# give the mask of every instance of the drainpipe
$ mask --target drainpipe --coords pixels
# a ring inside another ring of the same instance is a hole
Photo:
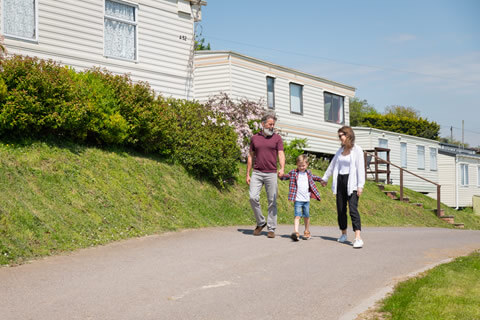
[[[459,208],[458,204],[459,192],[459,185],[458,177],[459,179],[458,169],[459,171],[458,164],[458,155],[455,155],[455,201],[456,205],[455,210],[458,210]]]

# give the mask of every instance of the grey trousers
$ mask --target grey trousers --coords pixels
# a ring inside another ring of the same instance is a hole
[[[250,202],[258,226],[265,225],[265,218],[262,212],[260,202],[260,195],[263,184],[265,186],[268,203],[268,210],[267,227],[268,231],[275,231],[277,224],[277,205],[276,203],[278,190],[277,173],[264,173],[254,170],[251,177],[249,190]]]

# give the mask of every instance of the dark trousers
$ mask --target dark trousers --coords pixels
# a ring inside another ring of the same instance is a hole
[[[337,178],[337,190],[336,201],[337,207],[338,223],[341,230],[347,230],[347,201],[354,231],[361,230],[361,224],[360,215],[357,208],[359,199],[356,191],[353,191],[352,195],[348,195],[347,187],[348,183],[348,174],[344,175],[339,174]]]

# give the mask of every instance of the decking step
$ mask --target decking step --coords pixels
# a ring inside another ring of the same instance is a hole
[[[455,224],[454,220],[454,216],[449,215],[449,216],[442,215],[444,216],[440,216],[439,218],[446,222],[451,224]]]
[[[457,228],[462,228],[463,229],[465,227],[463,223],[454,223],[454,227]]]
[[[407,197],[403,197],[403,200],[401,201],[408,203],[409,202],[409,198]],[[400,200],[400,198],[396,198],[395,200]]]
[[[423,207],[423,203],[412,203],[412,205],[420,207]]]
[[[396,199],[397,198],[396,196],[396,192],[394,191],[383,191],[384,194],[392,199]]]
[[[434,213],[438,216],[440,217],[444,216],[444,209],[440,209],[440,213],[437,212],[437,209],[433,209]]]
[[[385,186],[382,184],[377,184],[377,187],[382,191],[384,191],[385,190]]]

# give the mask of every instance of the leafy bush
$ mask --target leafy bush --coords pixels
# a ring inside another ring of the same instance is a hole
[[[157,153],[182,164],[191,172],[211,180],[221,186],[225,186],[225,182],[235,176],[237,169],[237,161],[240,154],[237,145],[237,135],[231,123],[224,118],[225,114],[203,106],[195,102],[157,97],[147,82],[134,83],[127,75],[119,76],[104,70],[94,69],[79,73],[70,68],[59,65],[52,61],[47,61],[27,57],[15,56],[1,61],[0,84],[0,135],[12,135],[34,137],[40,138],[45,135],[66,137],[77,142],[87,142],[102,145],[112,144],[130,146],[148,153]],[[251,125],[253,120],[247,117]]]
[[[307,147],[307,139],[299,139],[295,138],[289,142],[284,142],[284,146],[285,158],[287,164],[296,164],[296,160],[298,156],[304,154],[304,148]]]
[[[174,159],[184,165],[186,169],[196,174],[203,176],[210,177],[223,188],[226,182],[235,177],[238,170],[237,163],[239,156],[239,149],[236,144],[237,136],[234,131],[224,118],[215,115],[201,104],[183,100],[168,99],[167,102],[171,109],[175,111],[175,127],[172,131],[175,138],[173,151],[174,153]]]
[[[327,158],[320,157],[314,154],[309,154],[311,153],[307,154],[308,158],[309,166],[310,169],[314,169],[319,170],[326,171],[330,163],[330,160],[326,159]]]
[[[308,147],[307,143],[307,139],[299,139],[295,138],[289,142],[284,142],[284,149],[286,161],[287,164],[291,164],[296,165],[296,160],[299,155],[305,154],[304,148]],[[323,170],[324,171],[327,169],[330,162],[329,160],[311,153],[307,153],[308,161],[309,165],[309,169]]]
[[[59,66],[52,61],[45,61],[32,58],[22,58],[17,56],[10,59],[4,59],[1,64],[2,70],[1,76],[7,88],[7,93],[4,104],[0,113],[0,133],[11,131],[25,135],[35,135],[41,133],[60,133],[66,123],[78,120],[78,117],[69,117],[73,110],[78,109],[75,85],[68,68]],[[85,113],[80,112],[80,118],[86,117]]]

